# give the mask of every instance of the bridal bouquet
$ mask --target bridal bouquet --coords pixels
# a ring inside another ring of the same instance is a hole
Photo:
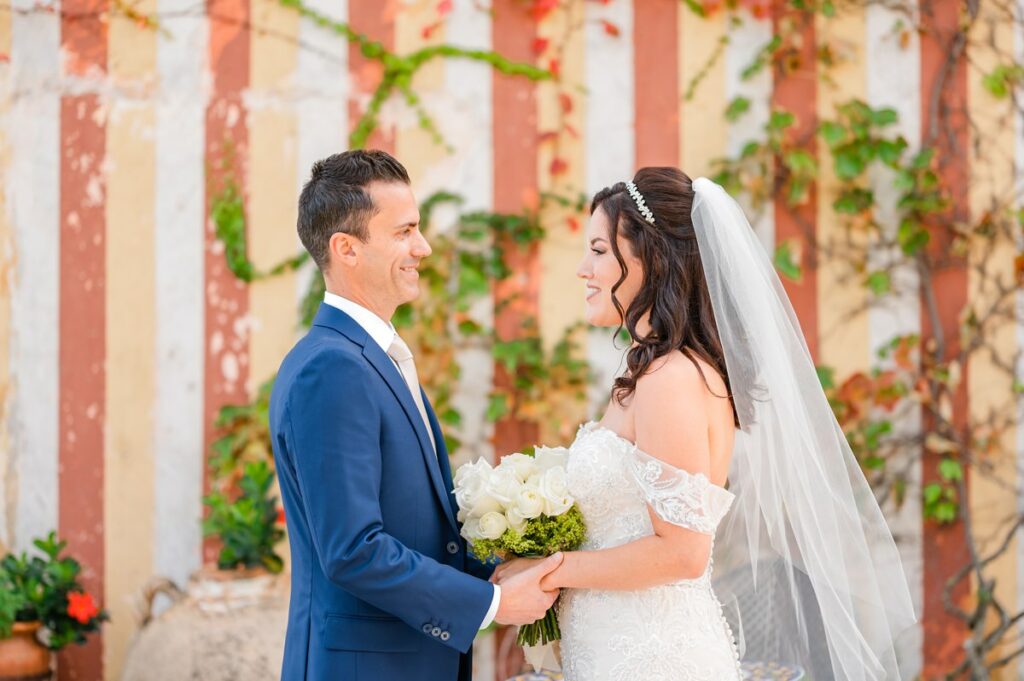
[[[481,561],[506,560],[516,557],[545,557],[560,551],[572,551],[582,546],[586,530],[582,515],[568,491],[566,467],[568,452],[565,448],[537,447],[533,455],[514,453],[503,457],[496,467],[482,459],[460,466],[454,478],[456,500],[459,506],[458,519],[463,525],[461,534],[468,542],[472,553]],[[553,606],[542,619],[520,628],[517,641],[520,645],[533,646],[559,640],[560,631]]]

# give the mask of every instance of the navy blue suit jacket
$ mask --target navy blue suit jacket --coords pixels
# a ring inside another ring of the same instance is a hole
[[[435,454],[412,396],[396,365],[358,323],[338,309],[322,303],[312,327],[283,360],[270,401],[270,429],[291,547],[292,586],[282,677],[283,681],[470,681],[471,645],[492,600],[493,586],[486,582],[491,570],[468,556],[459,532],[451,475],[442,432],[427,399],[423,396],[439,451]]]

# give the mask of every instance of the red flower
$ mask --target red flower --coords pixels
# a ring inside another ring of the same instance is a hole
[[[567,224],[569,228],[572,232],[579,232],[580,224],[578,220],[575,216],[569,216],[566,220]]]
[[[615,24],[602,18],[601,23],[605,33],[611,37],[619,37],[621,32],[619,27]]]
[[[535,55],[539,55],[543,53],[547,48],[549,44],[549,39],[541,37],[536,37],[532,42],[532,50]]]
[[[68,592],[68,603],[67,614],[72,618],[84,625],[88,623],[100,612],[90,593],[84,593]]]
[[[282,525],[286,523],[285,509],[282,507],[278,509],[276,523]]]
[[[551,161],[550,170],[551,175],[556,176],[563,174],[568,170],[568,164],[563,158],[556,157]]]

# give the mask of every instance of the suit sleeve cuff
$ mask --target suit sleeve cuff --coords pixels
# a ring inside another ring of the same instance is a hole
[[[501,591],[500,586],[495,584],[493,587],[493,595],[491,604],[479,628],[482,630],[488,627],[493,621],[497,613],[500,601]]]

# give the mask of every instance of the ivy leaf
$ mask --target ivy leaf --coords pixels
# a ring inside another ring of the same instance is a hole
[[[934,505],[942,497],[943,489],[941,485],[937,483],[931,483],[923,488],[923,500],[926,506]]]
[[[876,126],[881,127],[894,124],[898,121],[898,114],[894,109],[886,107],[872,111],[871,114],[871,123]]]
[[[961,464],[957,460],[946,458],[939,463],[938,470],[940,474],[945,480],[951,481],[960,481],[963,477],[963,472]]]
[[[816,366],[816,371],[818,378],[823,390],[829,390],[835,388],[835,378],[834,380],[835,370],[833,367],[821,366]]]
[[[776,268],[780,274],[793,281],[798,282],[802,279],[802,274],[798,259],[794,257],[794,251],[791,240],[782,242],[776,247],[773,260]]]
[[[486,413],[486,419],[490,422],[495,422],[499,420],[509,412],[509,408],[507,402],[507,396],[502,393],[497,393],[490,396]]]
[[[899,161],[904,151],[908,146],[906,141],[902,136],[894,140],[879,140],[877,144],[877,153],[882,162],[890,166],[895,166]]]
[[[845,127],[835,122],[829,121],[825,121],[821,126],[819,131],[828,146],[831,148],[838,146],[846,137],[847,131]]]
[[[902,220],[898,230],[897,238],[903,252],[909,256],[913,256],[926,246],[930,239],[930,234],[917,223],[911,220]]]
[[[834,165],[836,174],[840,179],[847,180],[851,180],[860,176],[865,169],[865,162],[855,149],[846,148],[836,153],[834,157]]]
[[[868,287],[874,295],[879,296],[889,293],[891,290],[891,278],[889,273],[885,271],[874,271],[868,275],[866,283]]]
[[[750,99],[741,96],[737,96],[728,105],[725,112],[725,118],[730,122],[735,122],[743,115],[749,111],[751,104]]]
[[[767,125],[768,130],[773,131],[781,131],[793,125],[795,121],[795,116],[790,112],[782,110],[776,110],[771,113],[769,121]]]
[[[857,187],[855,187],[842,192],[833,203],[833,209],[838,213],[850,215],[857,215],[867,210],[873,205],[874,201],[873,193],[869,190]]]

